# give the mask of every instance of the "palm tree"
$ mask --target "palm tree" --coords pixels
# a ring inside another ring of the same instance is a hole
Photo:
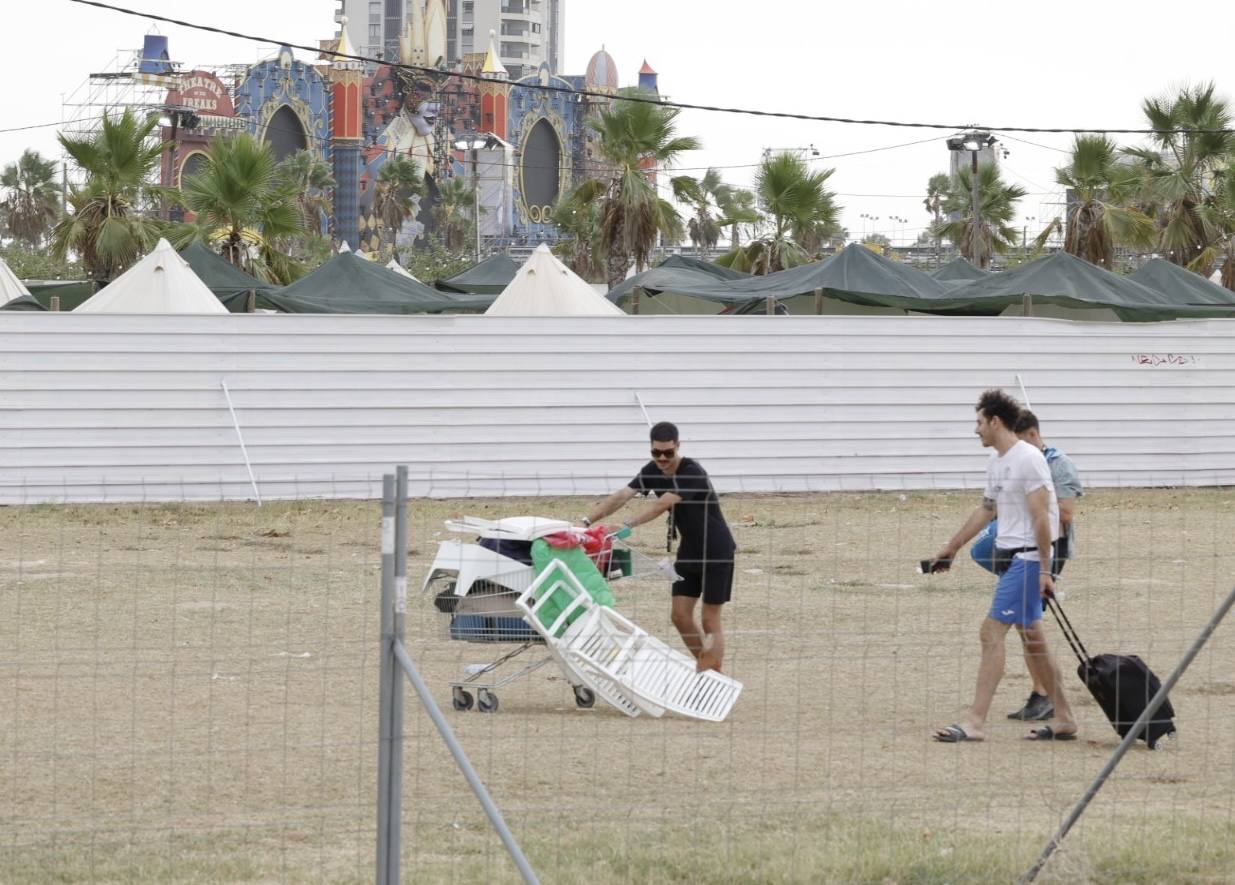
[[[582,183],[565,198],[558,201],[554,208],[553,222],[559,231],[569,237],[554,246],[554,250],[574,272],[590,282],[603,281],[606,277],[599,197],[603,190],[603,184],[593,179]]]
[[[1205,211],[1217,233],[1215,240],[1203,249],[1194,263],[1208,269],[1220,256],[1223,261],[1221,268],[1221,284],[1228,289],[1235,291],[1235,167],[1230,166],[1216,178],[1209,206]]]
[[[463,176],[455,176],[446,180],[439,188],[439,200],[433,209],[435,224],[443,246],[449,252],[459,252],[464,250],[474,235],[474,192]]]
[[[279,173],[297,192],[297,202],[303,217],[306,231],[321,232],[323,219],[328,219],[332,213],[332,202],[329,195],[336,184],[330,167],[315,151],[301,150],[286,157],[279,165]]]
[[[154,246],[165,225],[158,219],[142,212],[142,207],[152,205],[162,190],[148,183],[162,153],[162,145],[148,141],[157,123],[157,117],[139,118],[129,108],[119,117],[104,116],[100,131],[84,138],[58,137],[62,146],[86,175],[85,185],[72,189],[69,199],[74,211],[56,224],[52,236],[52,256],[62,261],[70,250],[79,253],[89,278],[108,282]]]
[[[45,159],[35,151],[27,149],[16,163],[8,164],[0,175],[0,186],[4,191],[4,199],[0,203],[0,225],[16,238],[37,249],[41,245],[60,213],[61,190],[56,181],[56,161]]]
[[[1157,149],[1129,148],[1124,152],[1136,160],[1146,187],[1145,203],[1155,214],[1159,231],[1158,250],[1174,263],[1205,271],[1209,266],[1200,262],[1219,234],[1204,209],[1209,184],[1226,167],[1235,145],[1235,140],[1230,131],[1232,115],[1226,102],[1215,96],[1215,83],[1183,88],[1177,95],[1147,99],[1141,106],[1147,120],[1156,133],[1151,137]]]
[[[756,191],[768,214],[771,227],[769,235],[736,249],[717,259],[717,263],[755,274],[766,274],[802,264],[812,259],[826,241],[838,232],[840,208],[835,202],[833,193],[826,188],[826,182],[835,170],[811,170],[805,160],[790,153],[782,153],[765,158],[756,174]]]
[[[599,118],[588,120],[588,125],[599,134],[598,149],[601,159],[612,171],[597,198],[601,201],[601,228],[605,248],[608,283],[611,289],[623,280],[633,258],[638,271],[643,270],[659,235],[672,239],[682,231],[680,217],[671,204],[659,196],[649,170],[671,167],[685,151],[697,150],[701,144],[696,137],[676,135],[675,126],[680,110],[646,101],[623,101],[619,98],[610,109],[600,111]],[[698,186],[690,176],[678,176],[670,179],[671,190],[681,202],[693,202]],[[627,89],[620,94],[629,97],[647,97],[647,93]]]
[[[413,197],[423,193],[423,176],[418,166],[410,156],[395,154],[386,159],[381,168],[374,191],[373,208],[383,232],[383,242],[388,234],[392,250],[398,231],[413,212],[417,204]]]
[[[711,214],[713,209],[719,209],[721,195],[727,188],[716,169],[709,167],[703,177],[697,180],[693,205],[696,213],[688,220],[688,236],[697,251],[714,249],[721,236],[721,226],[718,219]]]
[[[285,284],[297,278],[303,269],[286,251],[286,241],[305,233],[305,215],[298,200],[299,192],[293,178],[282,173],[271,147],[247,134],[215,140],[210,146],[200,171],[182,184],[185,204],[196,216],[194,223],[178,239],[178,245],[198,239],[208,244],[234,265],[264,280]]]
[[[946,173],[935,173],[928,181],[926,197],[923,202],[926,211],[931,214],[933,219],[932,226],[937,230],[942,221],[942,204],[952,182]]]
[[[1064,246],[1065,251],[1108,270],[1112,269],[1115,245],[1120,244],[1138,248],[1150,248],[1156,239],[1154,221],[1145,214],[1124,204],[1134,197],[1141,185],[1141,173],[1129,163],[1119,161],[1117,145],[1106,135],[1078,135],[1075,139],[1069,165],[1055,169],[1056,183],[1075,192],[1077,198],[1069,204]],[[1039,238],[1039,249],[1055,226],[1054,221]]]
[[[993,252],[1005,253],[1014,247],[1018,232],[1010,223],[1016,214],[1016,202],[1027,194],[1021,187],[1003,182],[994,163],[983,163],[978,166],[978,218],[974,218],[971,190],[972,170],[961,166],[942,203],[942,211],[949,216],[957,216],[955,220],[944,220],[934,227],[937,236],[945,237],[954,243],[966,259],[986,269]],[[975,255],[975,245],[980,246],[980,256]]]
[[[730,249],[737,249],[740,245],[740,229],[742,225],[752,225],[757,223],[763,218],[755,206],[755,194],[752,190],[724,185],[717,195],[717,207],[722,216],[716,222],[721,228],[730,227]]]

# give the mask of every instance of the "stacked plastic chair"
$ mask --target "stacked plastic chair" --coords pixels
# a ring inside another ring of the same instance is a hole
[[[516,600],[516,607],[523,612],[527,622],[543,637],[553,654],[596,694],[631,716],[630,708],[657,718],[667,712],[718,723],[727,717],[743,688],[740,682],[710,669],[698,673],[694,659],[666,645],[611,608],[596,604],[577,579],[562,563],[554,560]]]

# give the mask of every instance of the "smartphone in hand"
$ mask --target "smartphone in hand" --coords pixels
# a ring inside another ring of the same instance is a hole
[[[924,559],[920,561],[920,566],[919,570],[920,574],[932,574],[949,570],[952,563],[951,559]]]

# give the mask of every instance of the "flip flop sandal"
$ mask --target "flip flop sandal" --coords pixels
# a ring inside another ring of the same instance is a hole
[[[1049,726],[1044,726],[1030,732],[1030,734],[1024,740],[1037,741],[1072,741],[1077,739],[1077,734],[1075,731],[1067,732],[1057,732]]]
[[[949,743],[974,742],[982,742],[983,738],[971,737],[960,724],[953,724],[932,734],[933,739],[938,742]]]

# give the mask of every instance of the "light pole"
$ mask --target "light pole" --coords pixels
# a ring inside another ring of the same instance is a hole
[[[454,141],[454,147],[461,151],[470,151],[473,175],[473,194],[474,198],[473,217],[475,232],[475,261],[479,264],[481,248],[481,235],[479,219],[479,186],[478,163],[478,150],[488,146],[492,140],[491,136],[468,132],[461,135]]]
[[[978,156],[981,150],[995,143],[996,139],[988,131],[973,130],[959,135],[948,138],[946,143],[950,151],[971,151],[971,259],[976,266],[983,268],[980,217],[980,195],[978,177]]]
[[[1029,223],[1036,221],[1035,217],[1030,217],[1026,216],[1024,220],[1022,242],[1023,259],[1027,258],[1027,228]]]

